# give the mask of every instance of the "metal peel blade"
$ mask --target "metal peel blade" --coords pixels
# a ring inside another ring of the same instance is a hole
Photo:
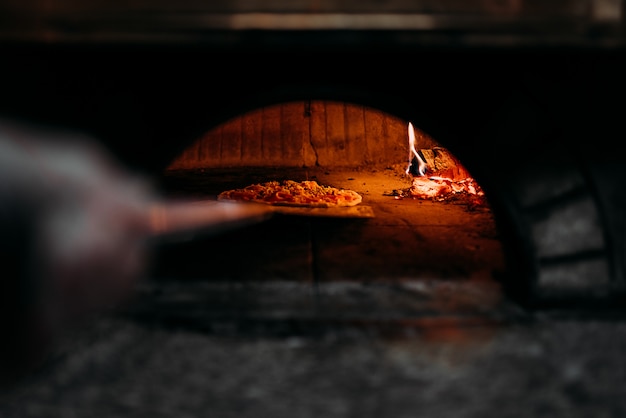
[[[370,206],[358,205],[349,207],[319,208],[279,206],[247,202],[240,203],[211,200],[176,202],[163,201],[151,204],[148,209],[149,227],[150,232],[153,237],[162,238],[186,236],[192,233],[215,234],[265,221],[276,215],[307,217],[346,218],[374,218],[374,212]]]
[[[272,208],[262,204],[250,203],[224,203],[226,202],[210,201],[170,202],[166,201],[154,203],[149,206],[148,212],[150,233],[154,237],[171,237],[183,234],[195,233],[212,234],[249,225],[267,220],[275,214]]]

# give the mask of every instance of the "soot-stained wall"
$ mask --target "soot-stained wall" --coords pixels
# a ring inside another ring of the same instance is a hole
[[[308,167],[315,166],[332,167],[394,164],[406,162],[408,157],[408,142],[407,121],[379,110],[360,105],[334,101],[311,100],[285,103],[263,107],[234,118],[209,131],[192,144],[173,160],[168,169],[190,169],[214,167],[267,166]],[[431,148],[438,145],[436,141],[420,129],[416,128],[417,148]]]

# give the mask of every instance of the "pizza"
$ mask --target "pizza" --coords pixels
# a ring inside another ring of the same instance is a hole
[[[285,180],[281,182],[273,181],[249,185],[243,188],[224,191],[217,196],[218,201],[245,201],[263,203],[272,205],[295,206],[324,208],[354,206],[362,202],[362,197],[357,192],[350,190],[321,185],[314,181],[301,181]]]

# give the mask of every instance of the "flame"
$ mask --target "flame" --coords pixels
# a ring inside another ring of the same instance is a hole
[[[486,204],[483,191],[459,161],[444,148],[437,146],[430,149],[421,149],[422,154],[418,153],[416,147],[416,137],[413,125],[409,121],[408,126],[409,148],[409,164],[406,170],[406,174],[413,175],[411,187],[400,191],[396,190],[385,195],[394,196],[395,200],[407,197],[420,199],[445,200],[456,198],[467,198],[472,205]]]
[[[409,152],[408,165],[405,173],[409,175],[412,164],[413,159],[415,158],[417,159],[418,169],[419,176],[424,176],[427,166],[426,162],[420,156],[416,149],[416,140],[414,128],[411,122],[408,123]]]

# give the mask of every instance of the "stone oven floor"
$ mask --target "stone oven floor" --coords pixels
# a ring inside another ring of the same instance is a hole
[[[278,279],[311,281],[360,280],[400,280],[409,278],[476,280],[491,280],[504,271],[504,255],[494,218],[485,200],[472,195],[458,194],[445,201],[423,200],[407,198],[399,199],[389,194],[408,188],[411,184],[402,167],[390,167],[385,169],[333,170],[286,169],[247,171],[244,177],[241,173],[227,170],[200,172],[175,172],[166,177],[165,189],[169,195],[213,200],[221,191],[271,180],[316,180],[321,184],[355,190],[363,196],[362,205],[371,206],[376,217],[368,219],[284,217],[216,237],[193,237],[187,242],[177,242],[159,247],[154,258],[154,271],[162,277],[192,277],[244,280]]]
[[[50,417],[273,417],[373,417],[626,417],[626,320],[623,315],[577,311],[526,311],[503,296],[495,276],[503,269],[501,249],[492,217],[487,209],[460,201],[447,203],[392,199],[381,192],[408,186],[406,182],[391,173],[334,173],[317,177],[320,182],[340,186],[351,184],[375,210],[375,219],[335,220],[283,219],[214,237],[198,237],[157,250],[152,274],[138,283],[133,296],[110,311],[101,313],[61,335],[45,364],[6,390],[0,398],[0,418]],[[277,224],[278,235],[267,249],[258,247]],[[352,244],[374,236],[365,255]],[[278,254],[289,254],[290,263],[265,262]],[[337,260],[362,260],[358,268],[346,268]],[[196,196],[204,198],[216,192],[207,186]],[[261,254],[254,256],[246,252],[256,248]],[[221,249],[219,257],[206,249]],[[237,263],[227,269],[219,263]],[[325,244],[333,249],[326,255]]]

